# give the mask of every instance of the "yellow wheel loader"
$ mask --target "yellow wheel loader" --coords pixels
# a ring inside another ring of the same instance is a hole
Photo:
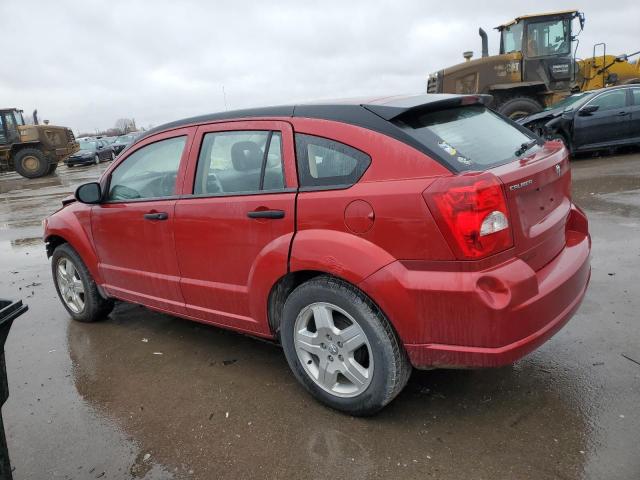
[[[35,125],[26,125],[23,116],[23,111],[15,108],[0,109],[0,170],[15,170],[21,175],[27,178],[36,178],[51,174],[56,170],[59,161],[63,160],[73,153],[79,150],[79,145],[70,129],[64,127],[37,124],[37,116],[34,111]]]
[[[480,27],[479,32],[482,42],[482,58],[472,59],[474,53],[469,51],[462,53],[466,61],[431,74],[427,81],[427,93],[438,93],[491,94],[493,98],[492,107],[504,115],[515,119],[538,111],[554,104],[572,93],[626,83],[640,83],[640,62],[636,59],[635,64],[630,59],[640,53],[619,56],[607,55],[605,44],[597,44],[593,50],[593,57],[582,60],[574,58],[578,42],[577,37],[584,27],[585,19],[584,14],[575,10],[569,10],[542,14],[522,16],[495,28],[500,34],[499,55],[488,56],[488,40],[486,32]],[[597,47],[601,47],[602,55],[596,55]]]

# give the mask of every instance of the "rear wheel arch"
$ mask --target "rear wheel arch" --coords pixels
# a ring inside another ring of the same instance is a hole
[[[287,298],[297,287],[313,278],[324,275],[329,275],[325,272],[310,270],[304,270],[302,271],[290,272],[279,278],[270,290],[267,301],[268,321],[269,328],[274,338],[279,339],[279,333],[282,317],[282,311]]]
[[[289,271],[301,271],[305,270],[326,272],[338,278],[342,278],[352,284],[356,285],[373,273],[396,260],[391,254],[376,244],[360,236],[342,231],[319,229],[310,229],[297,232],[292,244],[289,265]]]
[[[324,277],[345,285],[357,291],[385,317],[390,327],[399,338],[401,338],[395,326],[377,302],[365,291],[357,285],[345,279],[325,271],[315,270],[303,270],[288,273],[280,278],[272,287],[268,299],[268,315],[269,327],[274,338],[279,339],[279,333],[282,317],[282,311],[285,303],[290,294],[298,287],[312,280],[320,277]]]

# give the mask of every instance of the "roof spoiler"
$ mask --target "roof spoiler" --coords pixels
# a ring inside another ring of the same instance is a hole
[[[366,109],[386,120],[391,121],[409,113],[423,113],[457,107],[467,105],[490,105],[493,99],[492,95],[484,94],[478,94],[476,95],[448,95],[441,99],[435,100],[428,99],[429,95],[422,96],[426,101],[417,103],[413,103],[401,101],[397,102],[391,102],[387,104],[367,104],[361,105]]]

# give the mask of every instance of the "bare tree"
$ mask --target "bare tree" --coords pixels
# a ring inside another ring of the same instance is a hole
[[[135,120],[128,118],[121,118],[116,121],[114,128],[120,132],[120,134],[126,134],[131,132],[136,131]]]

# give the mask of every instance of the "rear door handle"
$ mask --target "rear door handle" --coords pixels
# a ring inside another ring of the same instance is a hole
[[[149,220],[167,220],[168,218],[168,213],[164,212],[156,212],[154,213],[148,213],[144,214],[144,219]]]
[[[621,116],[625,116],[629,114],[629,112],[623,111],[621,112],[620,112],[616,115]]]
[[[247,213],[247,216],[250,218],[281,219],[285,217],[285,212],[282,210],[255,210]]]

